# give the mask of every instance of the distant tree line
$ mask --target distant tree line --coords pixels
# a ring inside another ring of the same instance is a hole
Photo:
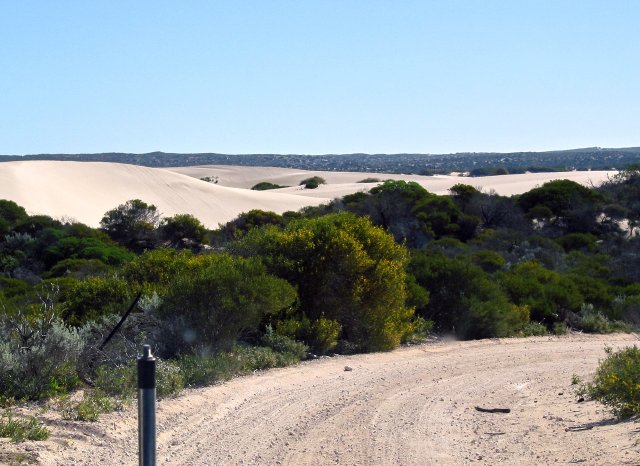
[[[640,163],[640,147],[615,149],[603,148],[589,148],[559,151],[499,153],[462,153],[435,155],[431,154],[329,154],[312,156],[291,154],[249,154],[237,155],[210,153],[182,154],[157,152],[142,154],[118,153],[83,154],[43,154],[19,156],[11,155],[0,156],[0,161],[33,160],[60,160],[114,162],[156,167],[167,167],[217,164],[221,165],[264,166],[312,170],[373,172],[428,175],[455,172],[468,172],[475,176],[484,176],[497,174],[554,171],[620,169],[628,165]]]

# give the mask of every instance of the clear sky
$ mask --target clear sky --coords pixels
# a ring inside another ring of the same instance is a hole
[[[640,146],[640,1],[408,0],[244,0],[176,1],[63,0],[0,0],[0,154],[167,151],[172,152],[272,153],[370,153],[544,150],[593,146],[610,147]]]

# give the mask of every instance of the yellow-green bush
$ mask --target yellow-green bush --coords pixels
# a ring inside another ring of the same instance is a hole
[[[363,351],[388,350],[397,346],[410,325],[414,310],[406,308],[406,276],[407,250],[395,242],[393,236],[372,224],[370,220],[345,213],[328,215],[320,218],[294,220],[282,229],[271,227],[253,230],[234,247],[242,254],[261,257],[270,272],[286,280],[297,287],[301,312],[314,322],[322,318],[337,322],[342,328],[342,338],[356,345]]]
[[[626,418],[640,413],[640,348],[634,345],[614,352],[610,347],[605,348],[608,357],[601,361],[597,369],[592,382],[586,385],[586,391],[592,398],[601,402],[610,409],[617,417]]]

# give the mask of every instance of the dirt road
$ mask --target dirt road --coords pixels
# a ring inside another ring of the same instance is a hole
[[[640,424],[632,422],[616,423],[603,407],[595,402],[577,403],[571,384],[572,373],[588,378],[604,355],[605,344],[618,348],[638,343],[638,335],[615,335],[601,336],[582,335],[462,342],[437,342],[378,354],[327,358],[284,369],[269,371],[204,389],[190,390],[178,399],[162,401],[158,407],[158,465],[310,465],[553,464],[619,465],[640,463]],[[16,447],[36,456],[42,464],[61,465],[137,464],[137,423],[135,409],[106,415],[97,424],[63,422],[53,414],[47,415],[53,434],[48,442],[29,442]],[[474,407],[510,408],[510,414],[479,412]]]

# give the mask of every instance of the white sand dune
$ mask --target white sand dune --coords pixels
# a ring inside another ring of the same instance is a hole
[[[164,168],[167,170],[198,178],[210,176],[218,177],[218,185],[242,188],[250,188],[260,182],[266,181],[283,186],[297,187],[302,180],[314,176],[319,176],[323,178],[330,184],[355,183],[369,177],[374,177],[384,180],[394,176],[400,179],[402,175],[384,175],[380,176],[376,174],[370,175],[366,173],[356,172],[311,171],[299,169],[269,167],[239,166],[213,165],[205,165],[203,166],[177,167]]]
[[[97,226],[105,212],[131,199],[137,198],[157,206],[163,216],[171,216],[180,213],[189,213],[200,219],[206,226],[213,228],[236,217],[241,213],[253,209],[269,210],[279,213],[325,202],[330,199],[304,197],[270,191],[258,191],[220,186],[166,170],[123,164],[90,162],[33,161],[0,163],[0,199],[10,199],[23,206],[30,214],[45,214],[56,218],[69,217],[91,226]]]
[[[290,210],[296,211],[306,206],[317,205],[348,194],[371,189],[376,183],[358,183],[365,178],[398,179],[418,182],[428,190],[438,194],[446,194],[455,183],[464,183],[505,195],[523,193],[552,179],[570,179],[586,185],[597,185],[615,173],[606,171],[545,173],[472,178],[453,176],[425,176],[351,172],[329,172],[263,167],[216,166],[184,167],[165,169],[110,163],[90,162],[27,161],[0,163],[0,199],[10,199],[25,207],[29,213],[71,218],[91,226],[97,226],[105,212],[131,199],[139,199],[157,206],[164,217],[188,212],[200,219],[207,227],[214,228],[253,208],[281,213]],[[304,189],[299,185],[300,181],[314,175],[322,176],[328,183],[313,190]],[[254,191],[247,189],[263,180],[291,187],[266,191]],[[198,180],[206,176],[218,177],[218,184]]]
[[[314,197],[333,198],[360,191],[371,189],[375,184],[358,182],[366,178],[375,178],[381,180],[393,179],[417,182],[431,192],[438,194],[447,194],[450,188],[457,183],[468,184],[485,191],[493,190],[500,195],[520,194],[551,180],[568,179],[587,186],[600,184],[616,173],[615,171],[579,171],[544,173],[536,173],[483,177],[467,177],[440,175],[428,176],[376,173],[315,171],[267,167],[207,165],[203,166],[165,168],[167,170],[198,178],[210,176],[218,178],[218,185],[232,187],[249,188],[260,182],[265,181],[289,187],[274,191]],[[313,190],[306,190],[299,186],[300,181],[311,176],[319,176],[325,179],[327,184]]]

